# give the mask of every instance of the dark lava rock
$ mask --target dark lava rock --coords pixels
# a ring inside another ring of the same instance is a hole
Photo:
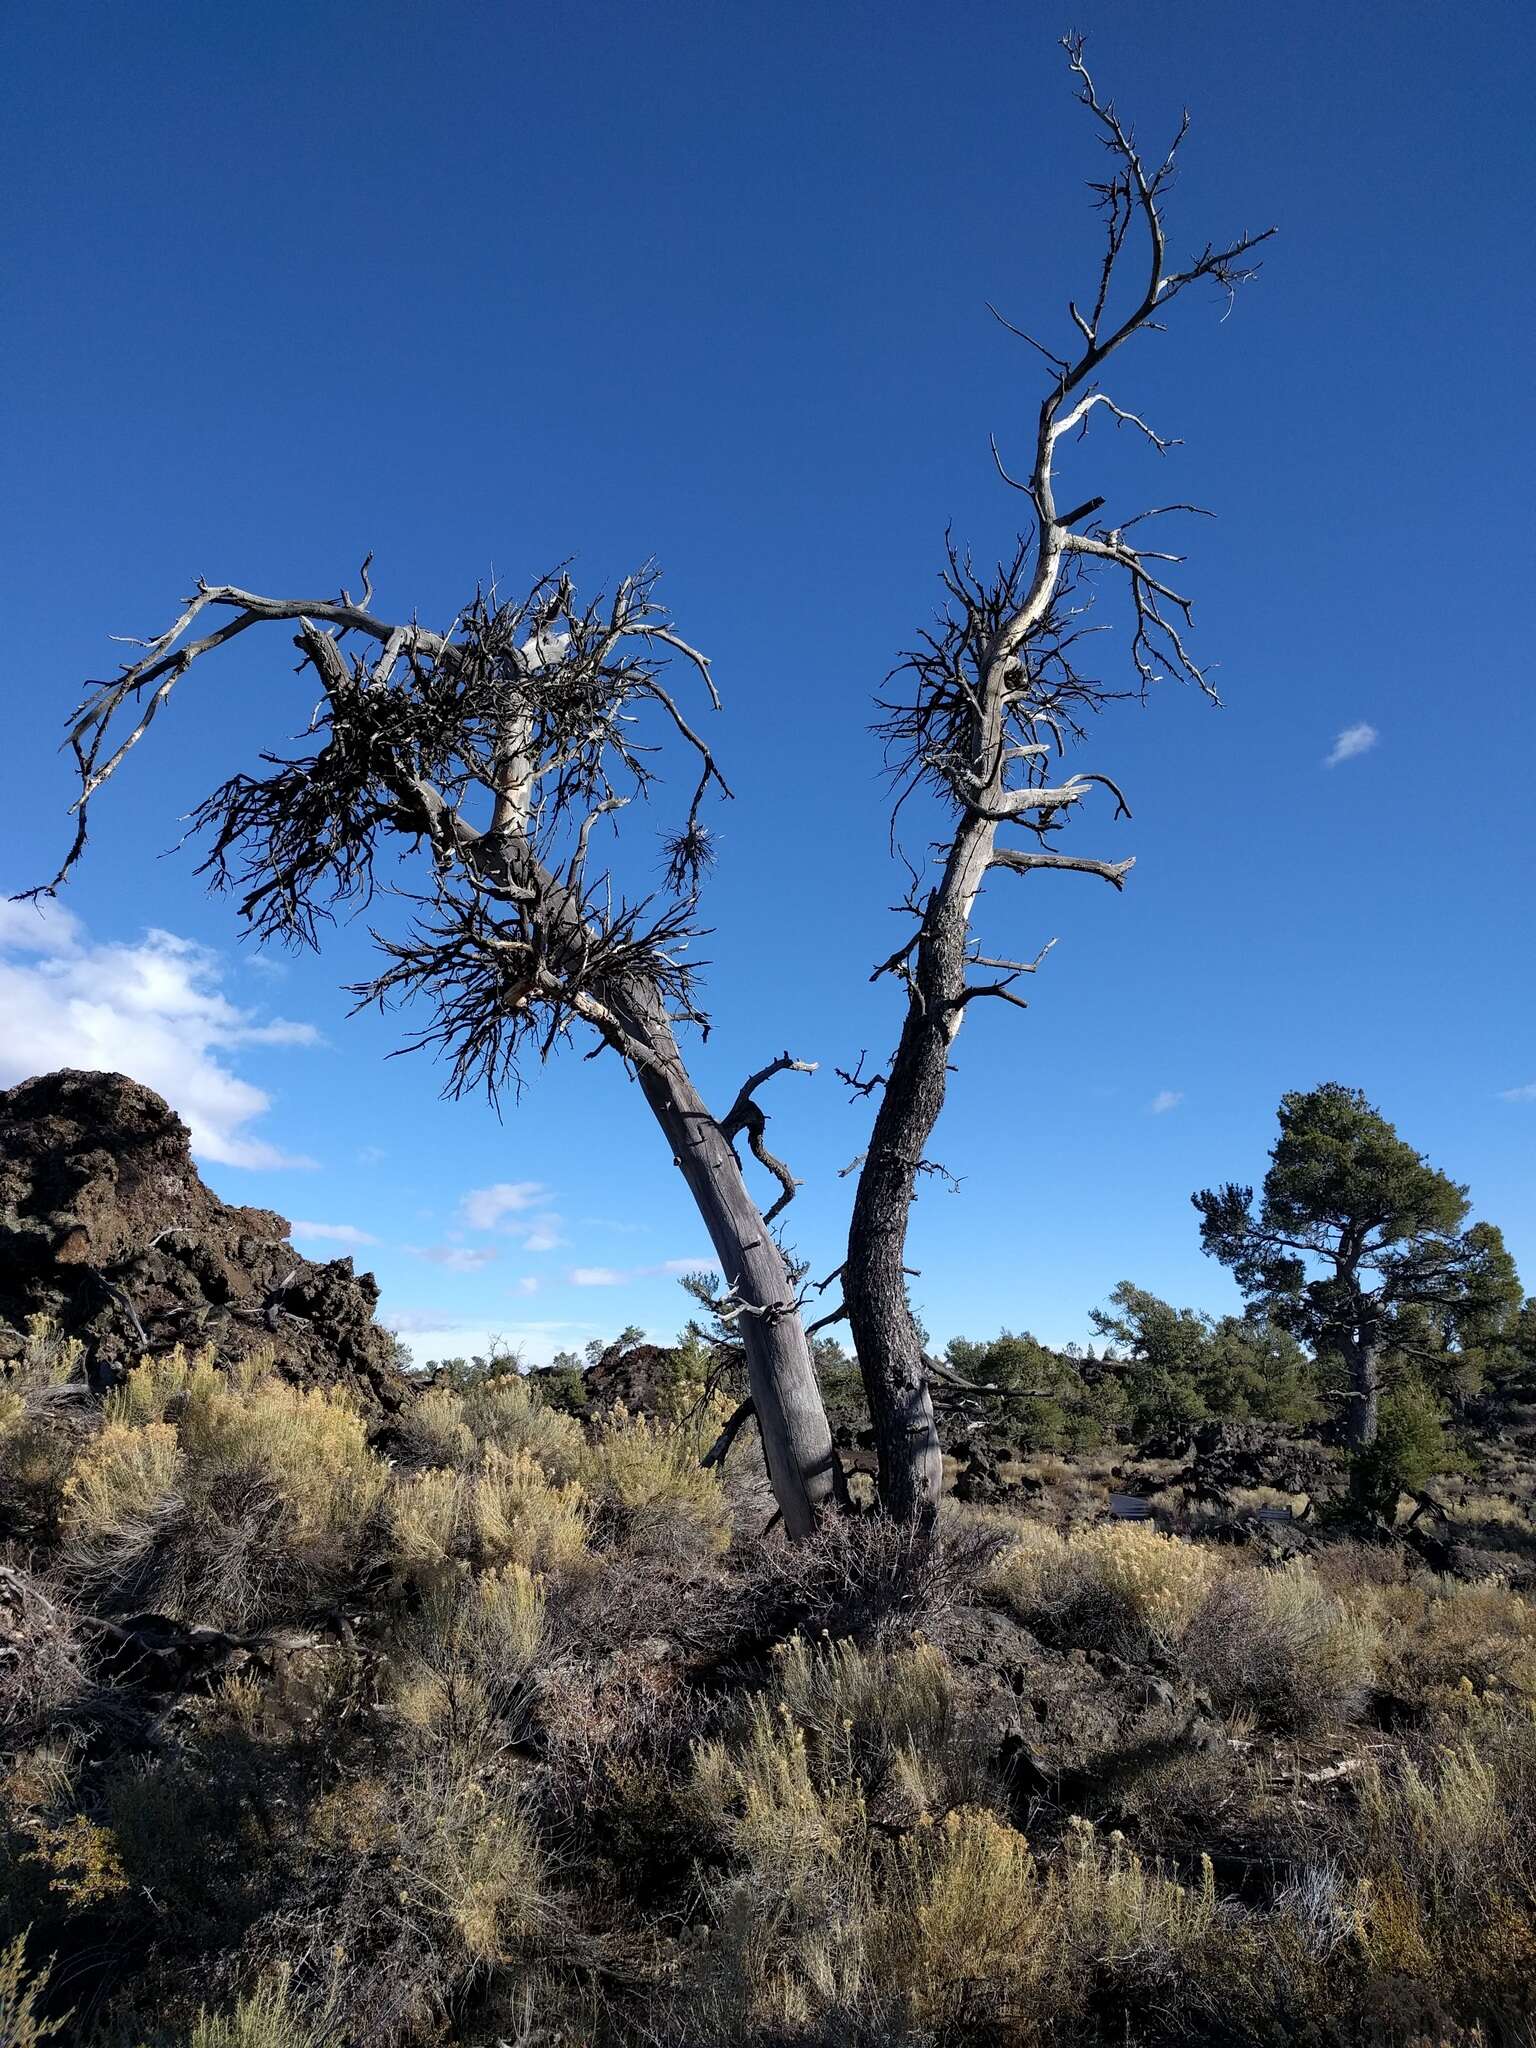
[[[374,1415],[400,1409],[409,1385],[396,1366],[394,1339],[373,1321],[379,1293],[371,1274],[355,1275],[350,1257],[316,1265],[292,1250],[286,1220],[272,1211],[226,1205],[205,1186],[191,1158],[188,1128],[154,1091],[120,1074],[63,1070],[0,1092],[0,1360],[17,1355],[27,1317],[42,1313],[84,1344],[94,1386],[111,1385],[146,1352],[210,1344],[225,1363],[267,1348],[286,1378],[305,1385],[346,1385]]]

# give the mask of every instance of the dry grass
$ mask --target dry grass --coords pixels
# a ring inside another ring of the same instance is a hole
[[[25,1935],[19,1935],[8,1945],[0,1949],[0,2042],[7,2048],[37,2048],[37,2044],[67,2035],[68,2018],[45,2018],[37,2012],[37,2002],[46,1987],[48,1971],[30,1972],[27,1967]]]
[[[1441,1582],[1397,1548],[1320,1541],[1314,1558],[1276,1570],[1243,1546],[1177,1541],[1144,1526],[1058,1530],[994,1511],[948,1507],[930,1544],[872,1518],[837,1523],[810,1545],[755,1541],[723,1553],[724,1499],[688,1430],[606,1416],[590,1441],[515,1380],[430,1392],[378,1456],[349,1405],[179,1353],[135,1373],[89,1436],[66,1407],[43,1418],[67,1448],[66,1545],[0,1575],[0,1652],[55,1625],[68,1669],[52,1695],[15,1671],[0,1830],[0,1936],[33,1921],[32,1955],[107,1956],[125,1984],[99,2048],[431,2048],[431,2043],[778,2048],[1218,2048],[1306,2039],[1321,2048],[1515,2048],[1536,1956],[1536,1615],[1512,1586]],[[91,1683],[91,1619],[59,1598],[64,1566],[97,1613],[165,1602],[191,1621],[283,1612],[327,1584],[329,1626],[269,1631],[242,1669],[167,1693]],[[1103,1496],[1077,1461],[1044,1507]]]
[[[1180,1664],[1222,1712],[1250,1710],[1264,1727],[1293,1731],[1345,1723],[1357,1714],[1378,1670],[1381,1638],[1372,1623],[1329,1593],[1306,1566],[1293,1563],[1277,1571],[1227,1570],[1210,1588],[1182,1635]]]

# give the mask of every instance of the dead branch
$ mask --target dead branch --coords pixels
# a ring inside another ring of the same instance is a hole
[[[750,1398],[741,1402],[727,1421],[716,1440],[700,1461],[702,1466],[707,1469],[723,1462],[741,1429],[755,1416],[755,1406]]]
[[[765,1140],[766,1114],[754,1098],[755,1090],[773,1076],[786,1071],[809,1074],[817,1072],[817,1063],[796,1060],[786,1051],[747,1079],[718,1128],[729,1142],[745,1131],[750,1151],[780,1184],[781,1194],[764,1215],[764,1222],[769,1223],[788,1205],[801,1185],[785,1163],[768,1150]]]

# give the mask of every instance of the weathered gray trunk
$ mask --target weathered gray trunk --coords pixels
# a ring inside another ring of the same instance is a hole
[[[1369,1512],[1374,1500],[1374,1484],[1364,1456],[1376,1442],[1379,1428],[1380,1390],[1380,1345],[1373,1337],[1357,1335],[1351,1344],[1348,1362],[1351,1383],[1344,1421],[1345,1441],[1351,1456],[1350,1491],[1355,1508]]]
[[[802,1316],[782,1256],[745,1182],[735,1151],[691,1082],[660,994],[654,985],[637,977],[605,991],[612,1020],[635,1056],[635,1071],[646,1102],[668,1141],[734,1296],[743,1306],[738,1325],[746,1352],[750,1391],[771,1482],[786,1532],[797,1541],[811,1534],[820,1516],[836,1500],[840,1475]],[[584,937],[577,898],[545,874],[539,880],[555,941],[565,930],[578,950]],[[528,875],[526,850],[513,844],[501,856],[514,882]]]
[[[673,1042],[667,1077],[642,1069],[639,1083],[653,1114],[666,1135],[732,1291],[744,1308],[737,1324],[745,1347],[750,1390],[772,1486],[788,1534],[797,1540],[808,1535],[836,1498],[837,1465],[810,1347],[782,1255],[746,1185],[735,1152],[690,1081]],[[653,1050],[664,1056],[653,1031],[647,1035]]]
[[[1366,1450],[1376,1442],[1379,1425],[1380,1391],[1380,1348],[1375,1342],[1367,1340],[1355,1344],[1350,1362],[1351,1374],[1351,1392],[1345,1426],[1346,1442],[1352,1451]]]

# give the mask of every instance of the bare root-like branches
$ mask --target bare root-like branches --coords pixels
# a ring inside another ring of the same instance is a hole
[[[111,681],[93,684],[67,727],[79,777],[75,840],[50,890],[64,880],[84,849],[90,807],[195,664],[255,627],[286,623],[320,693],[298,745],[222,782],[191,813],[213,886],[234,891],[244,924],[262,941],[316,944],[320,922],[369,903],[382,885],[401,892],[401,855],[419,851],[427,881],[404,885],[419,914],[408,937],[380,936],[387,968],[354,991],[367,1001],[428,993],[434,1019],[412,1042],[447,1054],[454,1089],[505,1086],[525,1045],[545,1056],[580,1021],[639,1068],[658,1056],[636,1033],[624,990],[651,989],[672,1021],[699,1018],[686,951],[697,930],[693,909],[712,848],[701,808],[712,785],[730,795],[713,755],[669,681],[669,663],[703,684],[710,706],[719,705],[707,658],[680,636],[657,599],[654,568],[622,581],[610,597],[582,605],[563,570],[542,577],[516,602],[481,589],[444,632],[374,615],[370,556],[362,574],[363,599],[280,599],[200,581],[174,621]],[[664,835],[661,891],[631,902],[596,864],[596,845],[625,807],[648,797],[669,752],[693,762],[693,782],[681,826]]]

